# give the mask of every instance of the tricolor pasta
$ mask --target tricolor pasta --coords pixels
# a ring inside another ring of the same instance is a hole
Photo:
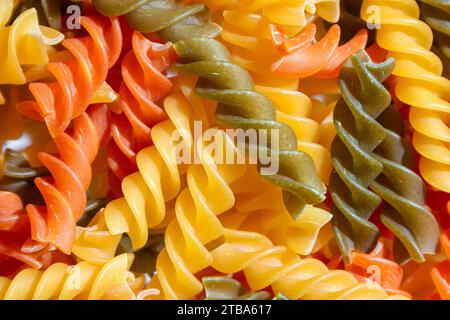
[[[444,0],[41,0],[1,0],[0,5],[0,209],[0,300],[27,300],[117,299],[126,300],[192,299],[197,300],[371,300],[450,299],[450,214],[449,98],[449,6]]]

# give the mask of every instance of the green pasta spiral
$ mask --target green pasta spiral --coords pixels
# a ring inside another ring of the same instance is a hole
[[[380,64],[374,64],[363,50],[351,57],[347,62],[341,72],[339,82],[343,98],[336,107],[334,117],[337,136],[333,142],[331,151],[334,170],[330,178],[330,189],[333,202],[333,227],[339,247],[346,261],[349,261],[349,254],[354,248],[367,252],[374,246],[379,235],[378,227],[368,220],[382,201],[386,201],[381,214],[381,220],[397,237],[395,249],[396,259],[403,262],[411,258],[417,261],[424,261],[424,254],[435,252],[439,231],[438,226],[433,216],[424,207],[424,183],[410,168],[413,162],[413,157],[410,149],[400,137],[401,119],[395,116],[396,110],[390,107],[391,98],[389,93],[382,83],[391,73],[394,68],[394,60],[390,59]]]
[[[18,9],[18,14],[19,14],[33,7],[37,11],[40,24],[45,25],[57,30],[62,30],[61,16],[62,0],[22,0],[20,5]]]
[[[100,13],[106,16],[120,16],[124,15],[127,21],[133,29],[137,30],[144,33],[157,32],[164,41],[168,41],[175,42],[179,40],[191,37],[208,37],[213,38],[220,34],[221,30],[220,26],[210,21],[210,14],[208,8],[201,4],[183,6],[182,1],[170,0],[93,0],[92,3]]]
[[[202,281],[205,292],[205,300],[268,300],[272,298],[270,294],[266,291],[262,291],[246,293],[242,286],[240,282],[232,278],[224,276],[211,276],[209,277],[203,277]]]
[[[439,227],[433,215],[424,208],[425,187],[421,178],[412,171],[415,161],[411,145],[403,138],[404,132],[403,121],[396,107],[390,106],[377,120],[386,130],[387,136],[375,151],[375,157],[383,164],[383,172],[370,187],[385,201],[381,213],[381,220],[396,236],[394,244],[394,256],[396,260],[402,263],[406,262],[411,258],[416,261],[421,262],[425,261],[424,254],[431,254],[435,252],[439,236]]]
[[[444,63],[444,68],[448,74],[450,71],[450,24],[450,2],[447,0],[421,0],[421,13],[424,20],[433,30],[435,35],[436,42],[439,47],[440,51],[437,52],[442,59]]]
[[[44,202],[40,193],[35,186],[33,182],[33,179],[39,176],[44,176],[49,174],[47,168],[43,167],[32,168],[22,154],[12,149],[5,149],[3,156],[3,166],[2,175],[0,179],[0,190],[5,191],[14,192],[23,200],[25,204],[30,203],[43,204]]]
[[[278,130],[280,139],[279,152],[274,153],[279,160],[279,172],[274,175],[262,175],[265,179],[283,189],[283,195],[286,207],[294,218],[298,218],[306,204],[315,204],[324,201],[326,190],[319,177],[310,156],[302,152],[297,151],[297,139],[293,130],[288,126],[277,121],[275,108],[271,100],[263,95],[256,92],[254,82],[246,70],[232,63],[228,50],[219,41],[211,39],[221,32],[220,26],[210,22],[208,10],[202,5],[195,5],[183,7],[179,1],[162,0],[158,1],[116,1],[94,0],[93,3],[100,12],[107,15],[126,15],[127,22],[135,29],[142,32],[157,32],[163,40],[174,42],[175,49],[180,59],[178,66],[179,70],[199,76],[200,80],[197,86],[197,94],[219,103],[216,110],[216,118],[219,124],[227,127],[258,130],[265,129],[270,133],[274,129]],[[261,152],[264,147],[259,143],[258,147]],[[271,147],[266,151],[275,152]]]

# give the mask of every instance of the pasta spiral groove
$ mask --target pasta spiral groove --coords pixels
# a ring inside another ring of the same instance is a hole
[[[371,19],[369,7],[376,6],[380,12],[380,28],[377,32],[377,42],[379,46],[389,51],[389,55],[395,58],[396,64],[393,74],[398,77],[396,89],[396,96],[404,103],[411,106],[410,117],[410,123],[415,131],[413,137],[413,145],[422,157],[419,164],[419,168],[424,180],[438,190],[450,192],[450,130],[448,126],[448,119],[450,111],[450,80],[441,76],[443,69],[442,63],[436,55],[430,51],[433,41],[433,34],[429,26],[419,20],[419,6],[414,0],[396,0],[392,1],[374,0],[364,0],[361,9],[361,16],[366,21]]]

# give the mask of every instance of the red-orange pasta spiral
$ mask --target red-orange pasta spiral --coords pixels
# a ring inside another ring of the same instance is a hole
[[[73,128],[57,136],[54,140],[59,151],[59,156],[43,152],[38,154],[39,159],[49,170],[51,177],[39,177],[34,180],[45,201],[45,206],[29,204],[26,208],[30,221],[32,239],[41,243],[52,244],[66,254],[70,253],[75,235],[76,222],[84,212],[86,205],[86,192],[89,186],[92,175],[91,165],[97,154],[100,144],[108,130],[108,107],[104,104],[92,105],[92,106],[73,121]]]
[[[110,181],[111,186],[120,186],[120,181],[129,174],[137,170],[136,163],[136,155],[138,151],[152,144],[150,131],[152,126],[167,117],[165,111],[155,103],[166,96],[172,90],[172,83],[163,73],[176,59],[176,55],[171,44],[163,45],[149,40],[138,32],[134,32],[132,38],[132,49],[125,55],[121,65],[122,82],[119,90],[122,113],[118,114],[112,113],[111,129],[112,139],[108,147],[108,162],[111,170]],[[113,195],[119,196],[122,191],[113,189]]]
[[[19,110],[33,119],[44,120],[52,137],[57,137],[65,131],[73,119],[81,115],[87,108],[95,91],[103,84],[106,79],[109,68],[115,64],[120,55],[122,47],[122,33],[118,18],[105,18],[97,15],[95,16],[81,16],[80,23],[88,33],[87,36],[63,40],[62,45],[74,56],[70,59],[62,62],[52,62],[47,65],[47,68],[57,81],[46,83],[32,83],[28,86],[36,101],[25,101],[18,105]]]

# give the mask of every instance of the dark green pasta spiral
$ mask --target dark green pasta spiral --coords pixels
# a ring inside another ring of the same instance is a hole
[[[61,30],[62,28],[61,16],[62,0],[22,0],[17,13],[19,14],[31,8],[35,8],[38,14],[39,22],[41,25],[45,25],[57,30]]]
[[[274,184],[283,188],[283,195],[286,207],[294,218],[298,218],[306,204],[315,204],[324,201],[326,189],[318,177],[316,169],[310,156],[302,152],[297,151],[297,139],[293,130],[288,126],[277,121],[275,108],[271,100],[255,91],[255,85],[250,75],[242,68],[232,63],[228,50],[219,42],[212,38],[221,32],[221,27],[209,21],[209,13],[203,5],[195,5],[183,7],[179,1],[162,0],[158,1],[116,1],[94,0],[93,3],[100,12],[107,15],[126,15],[126,19],[133,28],[142,32],[157,32],[163,40],[175,42],[175,49],[180,59],[178,66],[179,70],[199,76],[200,80],[197,86],[197,91],[199,95],[218,102],[216,117],[219,124],[227,127],[247,129],[267,129],[270,135],[271,129],[279,130],[280,143],[278,155],[280,169],[276,175],[262,175],[265,179]],[[264,148],[259,144],[259,150]]]
[[[421,14],[424,21],[433,29],[435,36],[435,41],[439,48],[435,50],[436,52],[441,58],[444,64],[444,68],[447,75],[449,74],[450,70],[450,1],[446,0],[421,0]]]
[[[25,204],[31,203],[38,204],[43,204],[44,202],[40,193],[35,186],[33,182],[33,179],[39,176],[44,176],[49,174],[48,170],[44,167],[32,168],[23,155],[16,151],[11,149],[6,149],[3,156],[3,168],[2,175],[0,179],[0,190],[14,192],[20,197]]]
[[[424,208],[425,188],[422,178],[412,171],[415,164],[415,159],[411,145],[404,138],[404,128],[403,121],[396,107],[390,106],[377,120],[385,128],[387,133],[386,137],[375,151],[375,157],[383,164],[383,172],[370,187],[385,201],[381,211],[381,220],[396,236],[394,244],[394,258],[401,263],[407,262],[411,258],[422,263],[425,259],[424,254],[430,254],[435,252],[439,236],[439,227],[432,214]]]
[[[203,277],[202,281],[205,292],[205,300],[267,300],[271,299],[271,294],[265,291],[262,291],[246,293],[242,287],[241,283],[234,279],[228,277],[222,276],[212,276],[208,277]]]
[[[339,247],[347,263],[351,250],[356,249],[367,252],[374,246],[379,235],[377,226],[368,220],[384,198],[385,202],[380,219],[397,237],[395,253],[398,260],[404,262],[410,257],[417,261],[424,261],[423,254],[435,252],[439,231],[438,226],[433,216],[423,208],[424,184],[420,177],[408,168],[413,164],[412,152],[400,136],[401,119],[392,115],[396,110],[390,107],[391,97],[382,83],[391,73],[394,67],[394,60],[390,59],[380,64],[374,64],[363,50],[351,57],[347,62],[341,72],[339,82],[343,97],[335,108],[334,119],[337,135],[333,142],[331,151],[334,170],[330,178],[330,189],[333,202],[333,227]]]

